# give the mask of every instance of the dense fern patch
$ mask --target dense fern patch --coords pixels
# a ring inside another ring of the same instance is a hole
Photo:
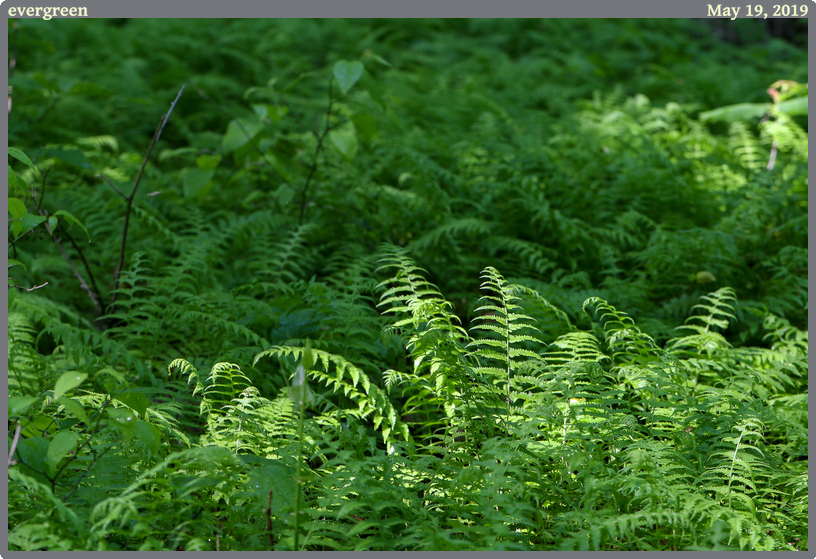
[[[706,25],[695,21],[188,20],[21,21],[17,32],[9,131],[9,549],[25,550],[807,550],[807,54],[745,21],[731,22],[759,39],[741,48],[719,42]]]

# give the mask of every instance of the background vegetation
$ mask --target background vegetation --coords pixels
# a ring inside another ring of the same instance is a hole
[[[701,549],[807,550],[807,55],[800,23],[785,40],[771,36],[761,21],[627,20],[132,20],[10,21],[9,206],[9,550],[512,549],[686,550]]]

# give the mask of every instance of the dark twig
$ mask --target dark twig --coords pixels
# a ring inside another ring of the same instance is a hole
[[[63,257],[68,263],[70,267],[79,281],[82,289],[86,291],[89,297],[100,315],[103,313],[102,309],[96,293],[88,286],[84,279],[78,271],[64,249],[61,243],[61,238],[53,236],[54,230],[53,232],[46,221],[45,225],[49,234],[57,245]]]
[[[184,84],[180,90],[167,113],[162,117],[144,158],[140,169],[137,175],[131,194],[127,199],[127,206],[120,250],[119,260],[114,275],[114,286],[111,305],[112,312],[115,304],[119,282],[119,277],[124,264],[124,260],[129,222],[133,201],[144,171],[152,150],[159,139],[163,129],[173,110],[177,102],[181,96],[185,88]]]
[[[98,298],[101,302],[102,298],[101,293],[95,281],[95,278],[85,257],[84,254],[79,246],[73,238],[65,229],[62,222],[60,222],[57,227],[63,232],[77,252],[89,276],[92,287]]]
[[[270,488],[268,495],[268,505],[264,512],[267,518],[267,529],[269,541],[269,546],[271,552],[274,546],[274,542],[272,530],[271,513],[271,503],[273,492]]]
[[[101,178],[115,191],[119,194],[125,199],[127,200],[128,196],[126,195],[114,185],[110,182],[110,181],[104,174],[100,173],[97,175],[97,177]]]
[[[35,166],[39,173],[40,171],[38,164],[38,159],[43,150],[44,149],[42,145],[39,148],[32,161],[35,165]]]
[[[298,224],[302,224],[306,205],[308,191],[310,183],[317,168],[318,160],[325,139],[328,133],[331,130],[330,123],[333,99],[332,94],[333,76],[329,81],[329,100],[327,110],[325,127],[322,133],[318,136],[318,140],[313,161],[308,174],[302,191],[301,200],[301,205]]]
[[[53,481],[51,476],[46,472],[38,469],[26,463],[23,459],[18,457],[14,462],[15,464],[18,463],[43,476],[51,482]]]
[[[11,466],[17,463],[13,459],[20,436],[21,432],[21,424],[17,423],[8,458],[8,466]]]
[[[77,459],[80,453],[86,446],[90,448],[90,443],[93,439],[96,432],[94,432],[89,435],[87,439],[73,451],[59,469],[54,473],[54,477],[52,483],[52,490],[56,490],[56,482],[61,473],[75,460]],[[94,451],[95,457],[91,464],[85,472],[89,471],[98,458]],[[108,447],[102,454],[108,450],[113,447]],[[81,481],[81,477],[79,481]]]
[[[71,495],[77,490],[80,484],[84,478],[90,471],[95,463],[113,447],[109,447],[97,455],[95,454],[94,458],[91,463],[85,471],[80,475],[71,491],[65,495],[62,499],[63,502],[66,502]]]
[[[41,192],[39,198],[36,197],[34,189],[32,185],[32,197],[37,204],[36,210],[38,211],[41,209],[44,198],[45,193],[46,181],[48,175],[53,167],[49,167],[42,175]],[[39,166],[38,169],[39,172]]]

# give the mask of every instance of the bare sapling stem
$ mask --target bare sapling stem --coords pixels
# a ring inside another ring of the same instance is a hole
[[[177,102],[180,98],[185,88],[184,84],[181,88],[167,113],[162,117],[151,142],[148,148],[140,169],[135,180],[131,194],[127,198],[127,205],[121,243],[119,259],[114,275],[114,284],[113,293],[111,301],[111,313],[114,309],[116,300],[120,274],[124,264],[125,253],[130,216],[134,198],[151,153],[154,147],[158,141],[165,125],[171,114]]]

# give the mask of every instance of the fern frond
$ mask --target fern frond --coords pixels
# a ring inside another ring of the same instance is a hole
[[[502,368],[486,366],[475,367],[474,371],[492,377],[494,383],[504,383],[507,403],[511,404],[510,398],[513,372],[519,368],[524,358],[536,360],[540,359],[539,354],[521,345],[539,346],[544,344],[539,338],[520,331],[539,332],[532,324],[533,319],[525,314],[523,308],[517,303],[521,300],[516,294],[519,290],[514,286],[509,284],[495,268],[487,267],[482,274],[483,283],[481,288],[489,290],[492,294],[483,296],[480,301],[487,302],[475,311],[487,311],[484,315],[477,317],[471,331],[476,330],[491,333],[493,337],[484,339],[474,339],[467,347],[477,359],[489,361],[494,360],[503,364]]]
[[[366,373],[341,357],[318,349],[312,349],[316,365],[322,365],[322,370],[314,369],[307,371],[308,375],[336,392],[341,392],[357,404],[358,409],[350,411],[351,414],[362,419],[371,416],[375,427],[381,431],[389,452],[393,448],[392,439],[396,434],[407,440],[411,439],[407,427],[399,418],[386,393],[377,386],[371,383]],[[285,346],[274,346],[254,356],[253,366],[261,359],[269,357],[283,358],[290,357],[301,359],[306,348]]]

